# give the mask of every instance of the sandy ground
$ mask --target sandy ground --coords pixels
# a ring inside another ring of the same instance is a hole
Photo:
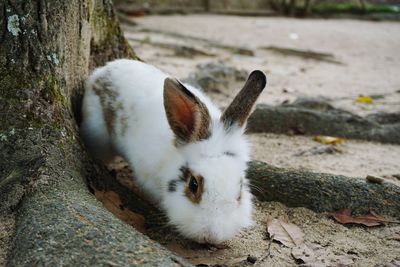
[[[189,15],[184,16],[149,16],[134,19],[141,27],[203,38],[228,45],[248,47],[254,51],[254,56],[237,55],[227,50],[204,47],[215,56],[197,56],[192,58],[176,56],[174,50],[153,46],[148,41],[192,45],[197,45],[194,40],[184,40],[159,33],[139,32],[129,27],[125,27],[125,33],[140,58],[179,78],[185,78],[201,63],[220,61],[227,65],[246,70],[261,69],[268,74],[268,87],[259,102],[277,105],[285,101],[290,102],[301,96],[320,96],[328,98],[333,105],[361,115],[379,111],[400,112],[400,24],[389,22],[373,22],[349,20],[300,20],[281,18],[259,18],[206,15]],[[352,257],[355,266],[373,266],[400,259],[400,242],[389,237],[400,230],[399,226],[393,225],[379,228],[347,227],[338,224],[323,214],[319,214],[303,208],[288,208],[278,203],[259,203],[256,212],[256,226],[226,244],[226,248],[218,249],[200,247],[178,238],[173,234],[165,236],[165,228],[149,230],[149,235],[194,263],[235,265],[250,254],[259,257],[265,255],[269,242],[266,238],[265,227],[266,216],[283,216],[301,228],[305,232],[306,242],[323,246],[337,255]],[[249,137],[253,144],[253,158],[286,168],[305,168],[316,171],[362,177],[369,175],[383,176],[398,184],[391,175],[400,173],[400,146],[361,141],[349,140],[338,146],[339,153],[318,155],[300,154],[319,145],[310,136],[287,136],[271,134],[256,134]],[[261,47],[274,46],[299,49],[333,54],[342,64],[335,64],[290,56],[283,56]],[[296,264],[288,248],[274,242],[270,246],[270,254],[260,266],[291,266]],[[229,102],[236,90],[229,90],[223,94],[214,93],[210,96],[222,106]],[[360,95],[374,96],[373,104],[357,104],[354,99]]]

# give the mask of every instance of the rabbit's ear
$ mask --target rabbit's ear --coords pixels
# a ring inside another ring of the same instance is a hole
[[[169,124],[176,137],[176,144],[179,145],[185,144],[196,141],[207,139],[210,135],[210,123],[211,119],[207,108],[196,96],[187,89],[176,79],[166,78],[164,82],[164,106]]]
[[[224,125],[226,129],[230,129],[233,125],[237,125],[242,128],[245,124],[258,97],[266,86],[266,77],[264,73],[258,70],[254,70],[249,76],[244,86],[240,92],[236,96],[230,105],[226,109],[221,116],[221,120]]]

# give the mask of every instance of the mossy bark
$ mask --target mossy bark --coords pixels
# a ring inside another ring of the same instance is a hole
[[[365,117],[361,117],[343,110],[337,109],[322,101],[305,101],[305,103],[294,104],[290,105],[272,106],[261,104],[257,105],[256,109],[250,117],[248,123],[248,130],[251,132],[268,132],[282,134],[328,135],[354,139],[374,141],[385,143],[400,144],[400,113],[382,113],[372,114]]]
[[[333,212],[339,209],[347,208],[358,214],[365,214],[373,211],[379,214],[400,218],[400,187],[394,184],[387,182],[381,184],[371,183],[361,178],[352,178],[341,175],[337,175],[313,172],[304,170],[297,170],[280,168],[258,161],[254,161],[249,164],[248,176],[253,189],[253,194],[261,201],[278,201],[290,207],[305,207],[313,210],[317,212]]]
[[[111,1],[90,0],[78,1],[30,1],[2,0],[0,6],[0,39],[0,169],[0,226],[6,225],[10,233],[0,235],[0,265],[21,266],[51,266],[56,265],[97,266],[114,265],[127,266],[147,264],[152,265],[187,265],[165,249],[114,217],[99,204],[87,188],[87,179],[94,184],[104,176],[102,170],[91,162],[80,142],[74,117],[79,111],[79,101],[85,79],[92,68],[114,58],[135,56],[124,38],[113,9]]]

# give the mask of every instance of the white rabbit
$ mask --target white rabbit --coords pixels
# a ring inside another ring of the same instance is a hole
[[[252,199],[245,173],[249,156],[249,145],[243,134],[246,121],[257,98],[266,85],[266,76],[260,71],[252,72],[243,88],[223,114],[203,93],[189,85],[183,84],[152,66],[135,60],[119,59],[95,70],[87,81],[82,110],[83,117],[81,132],[86,145],[95,157],[108,161],[117,154],[126,159],[132,168],[138,184],[156,201],[166,213],[170,223],[184,236],[202,243],[220,243],[231,238],[242,229],[252,224]]]

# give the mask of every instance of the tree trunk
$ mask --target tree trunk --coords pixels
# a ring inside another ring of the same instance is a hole
[[[304,17],[308,17],[311,13],[312,5],[312,1],[310,0],[305,0],[304,7]]]
[[[73,265],[77,266],[102,265],[115,265],[126,266],[147,263],[151,265],[187,265],[165,249],[122,222],[106,211],[87,189],[86,178],[95,183],[102,174],[101,170],[91,163],[79,141],[74,114],[79,114],[79,101],[85,79],[92,68],[114,58],[135,56],[124,38],[110,1],[91,0],[77,1],[30,1],[2,0],[0,7],[1,19],[0,40],[0,209],[0,265],[21,266],[45,266]]]

